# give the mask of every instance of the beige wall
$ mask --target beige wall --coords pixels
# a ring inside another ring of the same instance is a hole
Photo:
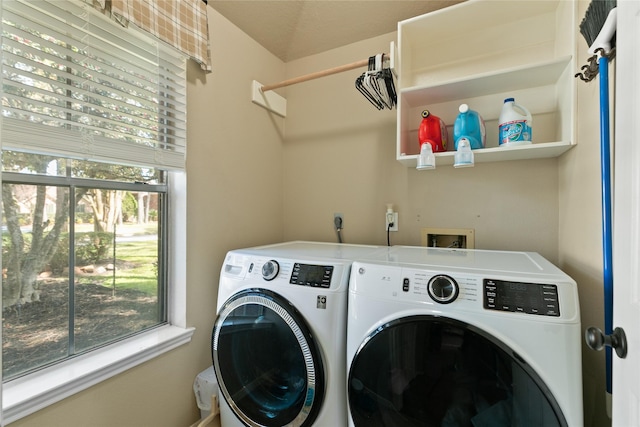
[[[303,239],[336,242],[332,213],[341,212],[345,217],[344,241],[355,243],[385,244],[384,213],[388,202],[399,212],[399,232],[391,234],[392,244],[419,245],[422,227],[475,228],[477,248],[537,251],[568,272],[579,284],[584,326],[601,325],[602,313],[598,143],[597,138],[597,84],[578,84],[578,145],[559,159],[478,164],[474,168],[457,170],[447,167],[421,172],[405,167],[395,160],[395,111],[376,111],[353,86],[359,71],[344,73],[278,90],[288,101],[286,121],[250,103],[250,82],[255,79],[265,84],[358,60],[389,49],[389,41],[397,39],[393,33],[285,64],[279,62],[209,7],[214,72],[206,76],[192,64],[189,69],[188,234],[189,324],[198,328],[192,343],[18,422],[16,426],[120,425],[125,426],[187,426],[198,417],[191,387],[195,375],[210,364],[209,335],[214,320],[218,273],[227,249],[283,240]],[[586,426],[602,426],[609,424],[603,409],[604,379],[602,354],[584,350]],[[582,0],[579,15],[583,17],[587,2]]]
[[[391,234],[391,244],[420,245],[420,229],[426,227],[475,229],[476,247],[487,249],[526,250],[539,252],[555,263],[558,258],[558,173],[557,159],[477,164],[474,168],[456,169],[451,166],[438,167],[435,171],[421,171],[405,167],[395,160],[396,111],[378,111],[355,89],[354,82],[362,69],[291,86],[286,91],[288,106],[284,155],[284,198],[285,238],[336,241],[333,225],[333,213],[344,213],[344,242],[387,244],[384,217],[387,203],[392,203],[399,214],[399,232]],[[375,53],[389,51],[389,41],[397,39],[395,32],[382,36],[288,63],[287,74],[291,77],[365,58]]]
[[[197,328],[191,343],[133,369],[16,422],[12,426],[64,427],[131,426],[176,427],[189,426],[199,418],[192,387],[195,376],[211,364],[210,335],[215,316],[218,278],[224,255],[229,249],[267,243],[282,240],[282,164],[281,147],[283,122],[250,102],[250,85],[252,80],[272,81],[284,78],[284,64],[215,12],[209,7],[214,73],[205,75],[193,62],[188,65],[188,152],[187,157],[188,179],[188,325]]]

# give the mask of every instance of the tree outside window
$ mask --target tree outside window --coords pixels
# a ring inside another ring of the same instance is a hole
[[[162,180],[163,174],[146,169],[94,164],[19,153],[5,152],[3,165],[5,170],[2,187],[3,313],[3,372],[6,380],[66,358],[106,344],[165,322],[163,277],[157,275],[163,262],[161,217],[149,214],[151,209],[162,212],[166,189]]]

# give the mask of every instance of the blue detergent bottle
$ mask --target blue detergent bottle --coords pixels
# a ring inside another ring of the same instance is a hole
[[[459,142],[462,138],[468,140],[471,149],[477,149],[484,148],[486,141],[486,130],[484,121],[477,111],[471,110],[467,104],[461,104],[459,108],[459,113],[454,123],[453,135],[454,143],[454,149],[457,150]]]

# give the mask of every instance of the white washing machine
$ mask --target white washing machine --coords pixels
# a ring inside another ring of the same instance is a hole
[[[217,311],[218,315],[212,334],[212,358],[221,396],[220,405],[222,426],[302,426],[339,427],[347,425],[346,388],[346,326],[348,281],[353,260],[383,249],[375,246],[304,242],[289,242],[281,244],[231,251],[226,256],[220,276]]]
[[[349,425],[360,427],[395,426],[492,426],[583,426],[580,312],[576,282],[537,253],[407,247],[391,247],[384,254],[354,263],[350,282],[347,345]]]

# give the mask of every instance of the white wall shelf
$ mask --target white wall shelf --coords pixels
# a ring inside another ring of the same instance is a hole
[[[551,142],[526,145],[519,145],[508,147],[495,147],[473,150],[475,163],[524,160],[534,158],[547,158],[558,157],[573,147],[575,145],[565,142]],[[436,166],[451,166],[454,162],[454,151],[446,151],[448,152],[435,153]],[[397,159],[403,164],[408,167],[416,167],[418,155],[407,155]]]
[[[423,105],[426,99],[431,104],[436,104],[452,100],[460,100],[479,97],[507,91],[513,91],[542,86],[553,85],[560,79],[563,73],[571,62],[571,56],[564,57],[531,65],[521,66],[479,74],[447,81],[428,86],[418,86],[401,89],[404,101],[411,107]]]
[[[422,110],[427,109],[446,123],[448,132],[448,149],[453,150],[452,129],[460,104],[465,103],[482,115],[487,128],[486,148],[474,151],[476,162],[491,162],[560,156],[573,146],[575,121],[575,3],[560,0],[548,1],[524,0],[516,2],[495,2],[483,0],[470,0],[457,5],[398,23],[398,46],[399,76],[398,83],[397,160],[409,167],[415,167],[419,150],[418,133]],[[498,120],[503,102],[506,97],[515,97],[517,102],[527,107],[533,115],[533,144],[498,148]],[[453,164],[453,151],[436,154],[437,165]]]

